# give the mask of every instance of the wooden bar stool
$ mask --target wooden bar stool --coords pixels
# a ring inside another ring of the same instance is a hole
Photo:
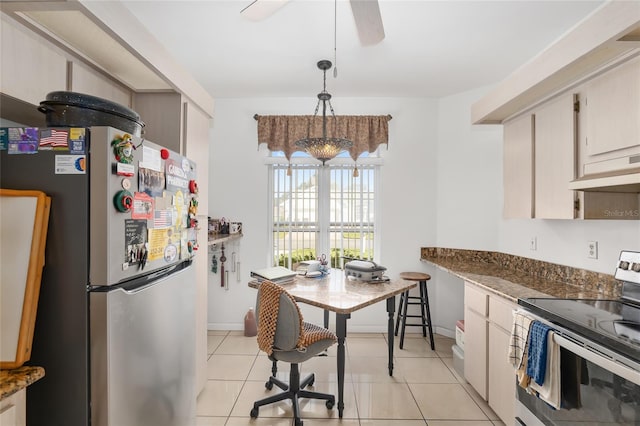
[[[399,348],[403,349],[405,326],[415,326],[422,327],[423,337],[427,337],[427,327],[429,333],[431,349],[435,350],[434,340],[431,321],[428,295],[426,283],[431,277],[427,273],[413,272],[403,272],[399,275],[401,279],[412,281],[417,281],[420,293],[420,296],[410,296],[408,290],[400,295],[400,303],[395,328],[395,335],[397,336],[400,324],[402,322],[402,327],[400,339]],[[408,315],[407,312],[408,305],[420,305],[421,312],[420,315]],[[420,323],[407,323],[407,318],[420,318]]]

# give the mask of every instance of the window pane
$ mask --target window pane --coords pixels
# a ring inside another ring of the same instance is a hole
[[[293,268],[295,263],[302,261],[316,258],[316,238],[318,230],[317,216],[318,184],[317,186],[318,174],[317,167],[299,166],[291,168],[291,176],[287,176],[287,166],[277,165],[272,168],[274,173],[273,210],[273,264]]]
[[[359,177],[353,177],[353,168],[349,166],[331,168],[330,211],[330,226],[331,262],[333,267],[342,268],[344,262],[354,258],[365,259],[372,259],[374,255],[373,251],[374,243],[374,196],[375,192],[374,181],[375,166],[359,166]]]

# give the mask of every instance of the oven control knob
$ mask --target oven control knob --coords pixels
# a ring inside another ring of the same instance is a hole
[[[630,265],[631,264],[627,261],[620,261],[618,268],[624,270],[628,270]]]
[[[633,263],[631,267],[631,269],[635,272],[640,272],[640,262],[638,263]]]

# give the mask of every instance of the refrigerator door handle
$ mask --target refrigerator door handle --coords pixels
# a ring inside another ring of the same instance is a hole
[[[163,276],[163,275],[167,275],[174,272],[173,271],[177,268],[177,265],[174,265],[160,271],[155,272],[148,275],[147,276],[148,280],[152,281],[157,279]]]
[[[145,276],[144,280],[140,280],[135,283],[129,284],[131,285],[124,286],[119,289],[127,294],[135,294],[140,292],[156,284],[158,280],[173,274],[177,272],[183,268],[177,268],[182,265],[173,265],[167,268],[150,274]]]

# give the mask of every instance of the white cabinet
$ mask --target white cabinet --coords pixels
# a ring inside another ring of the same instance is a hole
[[[545,219],[572,219],[576,217],[575,206],[576,192],[568,189],[568,183],[575,178],[576,161],[575,157],[576,143],[576,113],[574,109],[574,94],[566,93],[540,106],[534,111],[535,117],[535,170],[534,174],[535,212],[534,217]]]
[[[142,117],[145,124],[145,138],[165,147],[180,153],[184,153],[183,137],[184,133],[183,98],[181,94],[174,92],[168,92],[164,93],[135,93],[133,101],[133,109]]]
[[[70,91],[78,92],[90,95],[95,96],[115,102],[125,106],[130,107],[132,94],[129,89],[113,80],[101,74],[100,72],[78,62],[76,61],[70,63],[69,67],[70,87]]]
[[[67,84],[67,60],[63,54],[48,42],[2,15],[0,30],[1,59],[0,64],[0,93],[33,105],[38,105],[50,91],[66,90]]]
[[[620,65],[587,82],[579,88],[581,92],[581,120],[579,144],[579,162],[578,177],[602,174],[621,174],[630,169],[637,169],[640,162],[640,56]]]
[[[508,361],[512,315],[515,304],[499,296],[488,292],[473,284],[465,282],[465,347],[464,368],[465,378],[484,399],[505,424],[513,424],[515,414],[516,386],[514,369]]]
[[[592,80],[586,84],[586,94],[584,106],[586,117],[586,149],[587,155],[592,156],[640,145],[640,58],[636,58],[615,68]]]
[[[504,202],[503,217],[508,218],[571,219],[576,217],[575,207],[576,193],[568,189],[568,183],[575,178],[576,121],[573,94],[566,93],[518,117],[504,123],[504,146],[503,150],[504,160],[503,166]]]
[[[465,308],[465,345],[464,372],[466,380],[474,387],[480,396],[486,399],[487,395],[487,319],[470,309]]]
[[[0,401],[0,425],[5,426],[26,426],[26,389],[21,389],[21,390],[6,398]]]
[[[511,328],[513,320],[513,311],[517,306],[511,302],[494,295],[489,295],[488,352],[488,402],[491,407],[505,423],[513,422],[515,415],[516,385],[514,369],[508,359],[511,335]]]
[[[507,218],[533,218],[534,195],[533,190],[533,123],[534,117],[530,113],[504,123],[503,172],[504,197],[503,216]]]
[[[199,224],[198,239],[200,246],[195,258],[196,280],[196,392],[200,392],[204,388],[207,378],[207,343],[208,309],[208,262],[207,249],[208,231],[207,214],[209,210],[208,203],[208,196],[209,168],[208,164],[209,154],[209,136],[210,120],[208,116],[193,104],[185,102],[184,107],[185,123],[184,127],[185,155],[197,162],[197,180],[205,190],[200,191],[198,197],[198,216]]]
[[[465,283],[465,305],[464,309],[465,329],[465,347],[464,368],[465,378],[485,400],[487,396],[487,316],[487,295],[471,284]]]

